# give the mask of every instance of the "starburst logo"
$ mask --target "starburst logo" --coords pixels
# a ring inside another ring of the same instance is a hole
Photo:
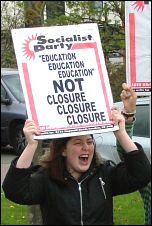
[[[31,60],[33,57],[33,61],[35,58],[35,54],[33,50],[31,49],[32,47],[31,42],[35,41],[37,38],[37,33],[34,38],[33,34],[31,38],[29,36],[27,41],[26,39],[24,44],[23,42],[23,44],[24,48],[23,46],[24,57],[25,55],[27,59],[29,56],[29,60]]]
[[[144,9],[144,1],[136,1],[131,5],[134,6],[134,9],[137,9],[138,12],[141,8],[141,11],[145,10]]]

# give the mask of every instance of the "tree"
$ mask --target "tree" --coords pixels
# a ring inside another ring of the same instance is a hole
[[[23,17],[24,13],[23,6],[23,2],[21,1],[1,1],[1,67],[11,67],[16,68],[17,66],[15,55],[14,51],[12,38],[11,34],[11,30],[17,28],[24,27],[24,19]]]
[[[49,19],[52,19],[53,20],[63,15],[65,15],[65,2],[63,1],[46,1],[46,11],[47,23],[49,23]]]
[[[107,29],[105,33],[109,36],[109,44],[108,46],[106,42],[104,46],[106,50],[107,49],[109,45],[109,51],[106,52],[116,52],[120,54],[124,57],[124,64],[125,62],[125,2],[123,1],[108,1],[105,5],[105,9],[104,11],[109,13],[110,12],[111,12],[120,19],[118,19],[113,22],[115,23],[111,23],[111,21],[107,19],[105,20],[106,22],[106,27]],[[101,36],[102,38],[102,33]],[[103,38],[104,40],[104,37]]]
[[[123,56],[124,56],[125,43],[124,20],[125,22],[124,11],[124,1],[112,1],[114,2],[108,1],[65,1],[66,5],[65,10],[65,15],[64,13],[58,14],[58,10],[54,10],[54,14],[50,17],[45,20],[45,25],[62,25],[71,24],[88,23],[93,22],[98,24],[100,34],[104,53],[105,57],[105,60],[108,61],[110,54],[114,52],[117,52]],[[54,2],[47,2],[47,7],[51,9],[53,9],[54,5],[53,7]],[[111,20],[109,16],[110,16],[111,12],[118,18],[113,21]],[[61,9],[61,5],[58,5],[58,9],[62,10]],[[53,15],[57,15],[58,16],[53,16]]]
[[[44,11],[44,7],[46,3],[45,1],[24,1],[24,17],[25,27],[34,27],[43,26],[44,22],[44,14],[43,16]]]
[[[113,52],[118,52],[125,57],[125,37],[124,26],[125,22],[124,11],[124,7],[125,1],[63,1],[16,1],[12,2],[14,10],[14,17],[10,17],[9,12],[8,1],[2,1],[3,5],[2,10],[5,14],[5,16],[3,12],[2,21],[2,26],[3,28],[4,21],[8,21],[7,26],[8,30],[19,27],[45,26],[52,25],[57,25],[74,24],[95,22],[98,24],[102,42],[103,49],[105,56],[107,62],[109,58],[109,55]],[[113,22],[108,18],[111,12],[119,18]],[[47,17],[44,21],[44,10],[46,6],[46,13]],[[16,6],[18,6],[18,13],[16,13]],[[24,17],[23,14],[23,8],[24,10]],[[22,17],[22,22],[20,21]]]

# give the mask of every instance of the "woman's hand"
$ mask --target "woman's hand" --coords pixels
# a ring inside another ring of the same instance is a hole
[[[118,107],[117,106],[113,106],[111,110],[112,110],[112,120],[114,124],[114,125],[118,125],[119,126],[119,130],[115,131],[114,132],[115,135],[120,134],[125,132],[125,120],[123,116],[119,111]]]
[[[113,106],[112,109],[112,118],[114,125],[118,125],[119,126],[119,130],[115,131],[114,132],[114,133],[116,137],[123,149],[127,152],[133,151],[139,148],[137,148],[137,147],[131,139],[127,133],[125,129],[125,119],[121,113],[120,115],[120,113],[117,106]]]
[[[25,122],[25,124],[23,130],[24,133],[28,144],[36,144],[37,146],[38,142],[37,140],[34,140],[34,135],[39,135],[40,133],[40,132],[39,128],[38,128],[33,120],[27,119]]]
[[[135,112],[136,108],[136,104],[137,96],[136,92],[132,89],[133,88],[129,86],[125,83],[123,83],[122,86],[123,89],[120,96],[122,101],[124,105],[124,108],[125,112]]]
[[[38,128],[33,120],[27,119],[25,122],[23,130],[24,133],[28,144],[25,148],[18,160],[16,166],[18,168],[26,168],[30,167],[34,154],[37,148],[38,142],[37,140],[34,140],[34,135],[36,135],[40,134],[40,132],[39,128]]]

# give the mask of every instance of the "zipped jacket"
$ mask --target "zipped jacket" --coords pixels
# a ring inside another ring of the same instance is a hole
[[[40,166],[29,167],[28,169],[22,169],[16,168],[16,163],[17,159],[13,160],[2,185],[6,198],[14,202],[27,205],[40,204],[43,222],[44,225],[113,225],[113,196],[133,192],[145,186],[150,181],[151,175],[150,164],[141,146],[137,142],[138,150],[127,153],[124,153],[124,162],[122,162],[117,165],[113,165],[110,161],[106,161],[94,168],[90,166],[89,170],[83,174],[79,180],[75,179],[66,171],[64,179],[68,181],[67,185],[59,183],[50,179],[46,170],[39,170]]]

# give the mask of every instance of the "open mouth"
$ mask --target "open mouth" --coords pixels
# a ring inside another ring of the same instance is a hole
[[[80,155],[79,158],[80,159],[82,163],[87,163],[88,161],[89,155],[87,154],[82,154],[84,155]]]

